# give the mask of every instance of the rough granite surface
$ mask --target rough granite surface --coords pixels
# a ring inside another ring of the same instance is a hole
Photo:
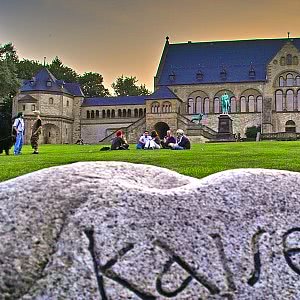
[[[0,299],[44,300],[79,299],[182,299],[291,300],[300,300],[300,174],[285,171],[254,169],[244,169],[221,172],[200,180],[157,167],[115,162],[85,162],[41,170],[0,184]]]

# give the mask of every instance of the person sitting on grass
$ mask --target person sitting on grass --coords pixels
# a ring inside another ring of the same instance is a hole
[[[116,132],[116,136],[112,141],[111,150],[127,150],[129,149],[129,145],[126,140],[124,134],[125,133],[121,130],[119,130]]]
[[[148,149],[150,147],[150,143],[151,137],[149,134],[149,131],[145,130],[143,134],[139,139],[139,141],[136,147],[138,149]]]
[[[191,148],[191,144],[189,139],[184,135],[184,131],[182,129],[178,129],[176,132],[177,137],[176,139],[176,143],[174,144],[171,143],[170,146],[172,150],[184,150],[189,149]]]
[[[149,149],[153,150],[154,149],[160,149],[161,147],[161,142],[157,132],[154,129],[151,133],[151,136],[152,140],[151,138]]]
[[[164,138],[163,141],[161,141],[162,148],[167,149],[171,149],[170,144],[174,144],[176,143],[176,139],[172,134],[171,130],[169,130],[168,129],[167,134]]]

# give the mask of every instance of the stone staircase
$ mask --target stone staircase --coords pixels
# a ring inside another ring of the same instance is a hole
[[[121,130],[120,129],[124,131],[126,138],[129,143],[136,143],[142,132],[143,133],[145,129],[146,131],[146,120],[145,116],[141,118],[127,127],[120,128],[117,130]],[[115,137],[117,129],[116,131],[110,134],[100,141],[101,144],[110,144],[113,138]]]

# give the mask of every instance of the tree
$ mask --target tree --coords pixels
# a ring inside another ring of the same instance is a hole
[[[17,65],[17,74],[19,79],[25,79],[29,80],[33,77],[35,76],[35,75],[43,66],[40,62],[32,60],[24,59],[23,60],[18,62]]]
[[[127,77],[122,76],[117,78],[115,82],[111,85],[114,90],[116,95],[119,96],[132,96],[145,95],[149,95],[151,92],[147,90],[145,85],[142,85],[138,86],[137,84],[138,80],[134,77]]]
[[[103,78],[100,74],[92,72],[87,72],[80,76],[79,78],[79,82],[83,91],[83,92],[86,97],[94,97],[98,96],[99,97],[103,97],[110,96],[109,91],[109,90],[104,87],[103,82]]]
[[[78,82],[78,74],[72,69],[64,65],[63,64],[61,60],[57,57],[51,62],[51,64],[47,66],[49,70],[56,78],[60,80],[64,80],[66,82]]]
[[[12,101],[13,98],[16,94],[20,85],[19,81],[17,78],[17,71],[16,64],[18,59],[13,45],[10,43],[2,46],[0,44],[0,102],[3,106],[1,111],[7,112],[7,114],[11,115],[11,111]]]

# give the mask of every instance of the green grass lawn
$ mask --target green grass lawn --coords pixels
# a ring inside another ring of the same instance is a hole
[[[281,169],[295,171],[300,171],[300,142],[273,142],[221,143],[199,144],[192,145],[192,149],[187,151],[157,150],[152,151],[136,150],[132,144],[130,151],[98,151],[103,145],[40,145],[40,155],[33,155],[30,146],[23,146],[23,154],[19,156],[11,156],[0,155],[0,182],[24,174],[48,167],[72,163],[82,161],[123,161],[142,164],[149,164],[174,170],[180,173],[198,178],[201,178],[214,173],[225,170],[239,168],[266,168]]]

